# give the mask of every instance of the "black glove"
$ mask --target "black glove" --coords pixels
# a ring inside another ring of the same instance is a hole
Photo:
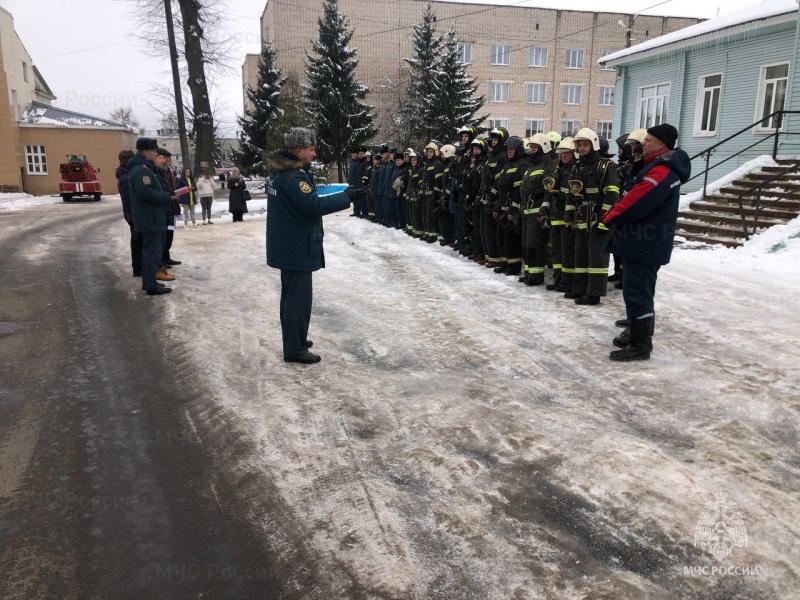
[[[359,188],[347,187],[344,191],[348,197],[351,203],[354,202],[365,199],[367,194],[367,193],[365,188]]]

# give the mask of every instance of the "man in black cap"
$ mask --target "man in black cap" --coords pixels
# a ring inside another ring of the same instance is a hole
[[[139,138],[136,144],[137,154],[128,161],[131,206],[135,230],[143,235],[142,267],[143,281],[143,288],[148,295],[159,295],[168,293],[172,290],[157,283],[156,274],[161,264],[163,250],[164,234],[167,228],[167,214],[166,207],[171,200],[170,194],[164,189],[162,181],[156,171],[155,162],[158,148],[157,141],[152,138]]]
[[[630,324],[621,335],[614,338],[613,344],[623,349],[610,352],[610,359],[617,361],[648,360],[652,349],[652,337],[654,330],[654,296],[658,269],[670,261],[680,198],[680,185],[688,180],[691,172],[691,164],[688,156],[681,148],[675,148],[679,132],[670,124],[660,124],[648,129],[642,144],[643,166],[630,182],[623,198],[602,218],[610,230],[609,250],[624,260],[623,279],[623,296],[626,307],[626,317]]]

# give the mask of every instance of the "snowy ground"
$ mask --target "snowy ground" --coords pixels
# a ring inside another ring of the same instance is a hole
[[[264,215],[248,215],[244,223],[177,231],[173,255],[184,261],[165,303],[165,336],[186,354],[185,367],[209,392],[196,406],[192,421],[213,431],[234,429],[249,443],[218,452],[240,484],[248,518],[262,529],[272,549],[302,563],[288,583],[309,598],[633,598],[798,598],[800,525],[799,346],[800,240],[786,238],[800,229],[797,222],[746,249],[678,250],[659,278],[655,348],[651,361],[624,365],[608,361],[615,320],[625,315],[620,293],[612,289],[600,307],[580,307],[540,288],[527,288],[440,248],[415,241],[401,233],[347,217],[345,212],[326,217],[326,269],[315,275],[315,302],[310,335],[324,362],[310,367],[282,363],[278,317],[279,273],[266,267]],[[746,525],[749,542],[720,563],[693,545],[697,519],[719,492],[737,504]],[[112,261],[127,273],[125,227],[121,222]],[[270,514],[257,499],[268,493],[278,495],[284,511]],[[142,294],[128,278],[119,279],[134,296]],[[738,572],[721,575],[711,567],[740,567]],[[321,577],[309,585],[309,570]]]
[[[120,216],[107,261],[120,275],[117,285],[139,301],[163,303],[163,323],[157,327],[177,365],[175,379],[206,390],[185,415],[195,434],[212,448],[217,476],[236,480],[241,493],[229,506],[263,532],[263,542],[286,561],[286,588],[303,598],[554,599],[799,598],[800,482],[799,323],[800,221],[774,228],[741,249],[677,249],[658,279],[655,349],[651,361],[624,365],[608,361],[615,320],[624,314],[620,293],[612,288],[600,307],[581,307],[541,288],[528,288],[442,249],[340,213],[325,218],[327,269],[315,274],[315,302],[310,335],[324,362],[310,367],[282,363],[278,317],[279,273],[266,267],[263,201],[254,200],[244,223],[229,223],[230,215],[216,215],[217,225],[177,230],[172,254],[185,262],[174,269],[173,295],[156,299],[144,297],[128,273],[127,228]],[[737,505],[747,529],[748,542],[720,562],[693,545],[697,520],[720,492]],[[226,202],[215,202],[215,213],[226,210]],[[66,215],[75,208],[56,200]]]

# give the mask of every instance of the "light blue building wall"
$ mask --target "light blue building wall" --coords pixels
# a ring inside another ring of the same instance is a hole
[[[667,36],[663,45],[636,52],[636,46],[629,49],[630,54],[609,60],[608,65],[617,67],[616,99],[614,111],[614,131],[629,132],[662,117],[659,109],[662,104],[666,106],[664,119],[679,129],[679,144],[691,157],[751,125],[761,117],[766,106],[800,111],[800,78],[794,76],[798,58],[798,12],[796,3],[784,4],[786,12],[714,31],[714,20],[686,29],[699,31],[703,34],[675,42],[675,37]],[[725,175],[756,156],[772,153],[773,141],[766,139],[775,129],[756,127],[720,147],[711,158],[712,165],[741,151],[743,152],[709,173],[709,183]],[[779,155],[800,155],[800,135],[780,135]],[[782,132],[800,132],[800,115],[790,117],[783,123]],[[703,178],[699,177],[684,187],[684,191],[693,191],[702,186]],[[693,161],[693,175],[706,168],[704,158]],[[662,94],[668,89],[668,99],[648,101],[646,96]],[[655,105],[656,110],[648,123],[642,114]],[[780,98],[785,98],[784,106],[780,106]]]

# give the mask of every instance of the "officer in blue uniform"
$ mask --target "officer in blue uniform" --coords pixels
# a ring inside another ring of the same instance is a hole
[[[268,161],[270,170],[267,188],[268,196],[267,219],[267,265],[281,270],[280,316],[282,331],[284,361],[306,364],[318,363],[322,358],[307,349],[313,345],[307,338],[312,306],[312,272],[324,267],[323,234],[322,216],[349,208],[350,203],[365,198],[367,190],[349,187],[343,192],[319,197],[309,168],[316,155],[315,149],[316,141],[314,133],[306,128],[292,128],[284,137],[286,151],[273,152]]]
[[[171,201],[171,195],[164,188],[160,178],[156,172],[155,160],[158,148],[157,141],[152,138],[139,138],[136,143],[137,154],[127,162],[129,173],[131,207],[135,230],[143,235],[142,268],[143,288],[148,295],[160,295],[169,293],[172,289],[157,283],[156,276],[162,261],[164,234],[167,229],[167,214],[164,207]]]

